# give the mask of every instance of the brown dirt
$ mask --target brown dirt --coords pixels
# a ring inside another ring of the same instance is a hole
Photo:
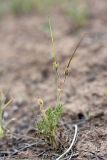
[[[91,16],[90,16],[86,26],[76,33],[72,24],[70,18],[66,16],[60,7],[54,8],[50,14],[54,23],[53,26],[54,27],[56,42],[55,40],[59,61],[64,65],[71,55],[73,47],[77,43],[84,32],[90,33],[84,39],[71,65],[71,73],[66,83],[65,91],[65,95],[63,98],[65,110],[63,118],[66,124],[78,124],[79,128],[78,135],[78,139],[74,151],[79,154],[73,159],[78,160],[91,160],[98,159],[107,160],[107,86],[107,19],[105,15],[107,14],[107,5],[106,0],[91,0],[90,3]],[[13,131],[18,134],[23,133],[27,133],[28,129],[33,126],[34,122],[38,117],[39,111],[34,98],[41,97],[46,101],[46,104],[53,104],[55,101],[55,95],[54,74],[51,65],[51,58],[50,54],[52,50],[50,40],[50,36],[44,30],[44,26],[48,21],[46,15],[34,14],[29,16],[24,16],[17,18],[10,15],[5,19],[3,19],[0,23],[0,89],[4,90],[7,94],[7,98],[15,97],[13,105],[8,112],[5,112],[5,118],[7,122],[12,116],[18,120],[11,126]],[[32,158],[37,159],[36,154],[29,149],[18,154],[19,159],[28,158]],[[9,151],[7,150],[13,147],[9,144],[1,147],[0,150]],[[25,142],[21,142],[20,145],[24,145]],[[17,148],[19,144],[16,144]]]

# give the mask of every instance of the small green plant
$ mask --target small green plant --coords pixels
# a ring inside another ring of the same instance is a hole
[[[56,3],[52,0],[11,0],[10,5],[10,9],[15,15],[19,15],[24,14],[31,13],[36,10],[46,10],[46,8],[48,8],[51,4]]]
[[[7,107],[8,105],[9,107],[9,105],[12,101],[12,99],[6,103],[5,102],[6,99],[2,92],[0,94],[0,139],[4,137],[5,137],[5,132],[6,134],[5,130],[6,132],[6,124],[4,122],[4,112]]]
[[[68,3],[67,8],[67,12],[70,17],[71,17],[76,28],[80,28],[84,26],[87,20],[88,16],[88,9],[85,1],[79,0],[70,0]]]
[[[41,114],[41,118],[37,123],[36,128],[37,126],[40,135],[42,135],[47,142],[52,145],[54,149],[58,149],[59,147],[59,140],[57,136],[58,126],[60,120],[63,113],[64,107],[63,109],[63,104],[61,98],[63,91],[63,89],[65,82],[66,79],[69,74],[69,70],[71,62],[76,52],[76,51],[80,44],[83,38],[83,36],[77,45],[76,46],[71,57],[70,58],[66,66],[65,67],[63,74],[64,78],[63,81],[60,81],[60,77],[61,77],[59,72],[59,68],[60,66],[58,62],[57,61],[56,51],[54,41],[52,29],[50,22],[49,20],[49,25],[51,36],[52,43],[53,49],[53,68],[55,72],[55,76],[56,92],[56,105],[54,106],[47,107],[47,109],[44,108],[44,103],[42,99],[38,99],[38,103],[40,107]]]
[[[47,141],[50,144],[55,148],[53,149],[57,149],[58,147],[58,143],[56,133],[58,125],[59,122],[63,112],[63,106],[62,104],[58,104],[60,105],[53,107],[55,108],[51,107],[48,107],[47,111],[46,109],[45,111],[43,107],[42,109],[43,105],[42,107],[41,105],[43,104],[40,105],[41,107],[42,116],[41,120],[37,123],[37,127],[39,131]]]
[[[34,10],[36,6],[35,5],[35,0],[11,0],[10,6],[11,10],[14,14],[19,15],[23,14],[30,13]]]
[[[56,56],[56,52],[55,48],[53,35],[52,28],[49,20],[49,25],[51,36],[52,43],[53,49],[53,68],[55,72],[56,89],[56,106],[52,107],[54,106],[48,107],[45,111],[44,107],[44,103],[42,99],[38,99],[38,105],[39,103],[41,114],[42,112],[41,119],[38,121],[37,126],[38,130],[41,135],[42,133],[42,136],[46,139],[48,143],[52,145],[54,149],[58,149],[58,146],[57,133],[58,124],[62,115],[63,111],[63,104],[60,102],[61,90],[59,87],[58,82],[59,84],[59,72],[58,74],[59,64],[57,62]]]
[[[13,13],[15,15],[20,16],[18,15],[28,14],[34,12],[36,10],[37,10],[41,12],[43,11],[44,13],[47,9],[46,8],[50,9],[48,8],[50,7],[57,2],[59,2],[62,0],[53,0],[55,1],[51,0],[12,0],[8,1],[10,0],[3,1],[5,0],[0,0],[0,17],[1,17],[8,14],[9,13]]]

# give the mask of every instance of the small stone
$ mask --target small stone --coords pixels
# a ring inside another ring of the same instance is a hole
[[[19,108],[17,107],[19,106],[15,105],[13,107],[13,112],[17,112]]]

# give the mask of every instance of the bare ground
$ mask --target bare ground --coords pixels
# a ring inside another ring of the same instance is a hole
[[[71,65],[71,72],[66,83],[65,94],[63,98],[65,110],[63,118],[67,124],[78,124],[79,129],[77,142],[74,150],[77,155],[74,159],[77,160],[91,160],[98,159],[107,160],[107,51],[107,19],[105,15],[107,14],[107,5],[106,0],[99,1],[95,0],[90,2],[91,17],[90,16],[86,26],[77,33],[74,29],[69,17],[65,16],[64,12],[58,7],[54,8],[50,14],[54,23],[53,25],[55,33],[55,40],[57,51],[58,60],[62,63],[62,67],[68,61],[73,49],[83,33],[89,33],[84,39]],[[5,115],[6,122],[13,116],[17,119],[12,129],[17,133],[26,133],[33,123],[39,113],[38,107],[35,102],[35,97],[42,97],[47,103],[52,104],[55,102],[55,95],[54,74],[51,65],[51,58],[50,54],[52,51],[49,34],[45,32],[44,27],[48,20],[46,15],[35,14],[28,16],[24,16],[17,18],[10,15],[5,19],[0,22],[0,89],[4,90],[8,94],[7,98],[15,97],[13,105]],[[23,159],[23,156],[36,159],[36,154],[31,152],[31,149],[19,154],[18,156]],[[3,144],[0,150],[9,150]],[[36,115],[34,116],[34,110]]]

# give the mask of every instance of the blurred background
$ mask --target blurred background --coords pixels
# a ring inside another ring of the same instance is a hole
[[[64,103],[64,111],[65,113],[63,118],[65,118],[64,124],[68,123],[71,125],[76,120],[81,123],[81,120],[85,120],[90,119],[84,125],[82,129],[80,127],[78,141],[76,145],[78,159],[92,159],[96,158],[98,153],[98,158],[107,157],[107,89],[107,0],[0,0],[0,91],[3,91],[6,97],[6,101],[10,100],[13,96],[14,100],[13,103],[6,110],[4,114],[4,118],[8,123],[11,118],[16,118],[16,120],[7,127],[16,133],[27,133],[28,129],[35,124],[40,114],[39,106],[37,104],[37,98],[41,98],[44,100],[45,106],[54,106],[56,101],[56,90],[55,77],[52,65],[53,52],[49,28],[49,18],[51,21],[51,25],[53,30],[54,40],[57,56],[58,63],[60,64],[60,74],[61,72],[60,80],[63,80],[62,74],[77,44],[82,36],[86,33],[70,65],[70,73],[67,79],[64,89],[64,93],[62,97],[62,103]],[[12,146],[13,143],[18,144],[13,140],[8,142],[3,140],[0,144],[0,151],[13,151],[17,152],[17,149]],[[31,157],[31,152],[24,151],[26,152],[19,153],[19,156]],[[104,117],[100,117],[103,113]],[[22,148],[22,144],[18,142]],[[44,152],[44,146],[43,148],[43,154]],[[85,152],[86,150],[91,152]],[[23,140],[24,145],[25,147],[25,143]],[[90,153],[93,157],[91,158]]]
[[[41,97],[48,103],[53,104],[55,101],[55,92],[54,75],[52,67],[52,47],[49,29],[49,17],[51,20],[51,24],[53,29],[58,61],[61,64],[62,72],[69,59],[72,54],[73,50],[81,37],[84,33],[88,33],[84,38],[82,43],[71,65],[71,73],[68,79],[65,90],[65,95],[63,99],[67,107],[74,111],[79,111],[80,109],[83,111],[91,110],[90,105],[90,101],[93,91],[93,87],[95,90],[99,90],[100,93],[105,92],[104,88],[106,83],[105,78],[107,67],[106,43],[107,41],[107,4],[106,0],[38,0],[0,0],[0,90],[2,90],[8,95],[8,99],[11,97],[15,97],[14,107],[12,112],[16,111],[18,117],[23,117],[22,114],[24,113],[28,114],[28,110],[36,106],[34,98]],[[20,113],[19,107],[22,106],[24,111]],[[87,99],[86,95],[90,92],[90,96]],[[82,92],[84,89],[84,93]]]

